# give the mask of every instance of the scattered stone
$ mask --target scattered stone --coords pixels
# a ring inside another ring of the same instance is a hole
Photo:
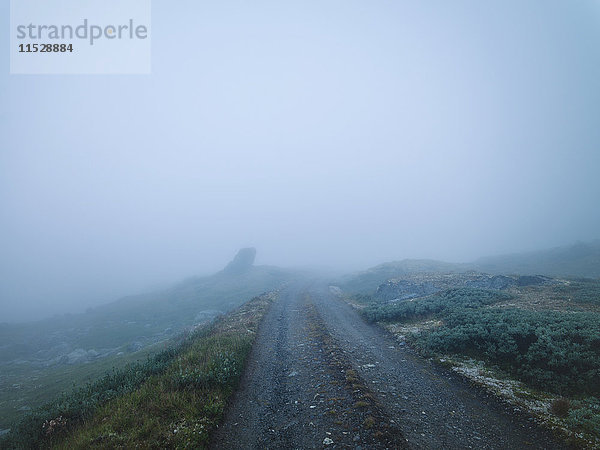
[[[326,446],[333,444],[334,442],[331,438],[327,437],[323,439],[323,445],[327,445]]]

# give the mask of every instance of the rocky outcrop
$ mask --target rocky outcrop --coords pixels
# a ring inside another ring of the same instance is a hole
[[[67,355],[63,356],[60,361],[62,363],[71,365],[85,363],[97,358],[100,354],[96,351],[92,349],[87,351],[81,348],[78,348]]]
[[[205,322],[210,321],[219,316],[223,314],[223,312],[218,310],[205,310],[198,312],[194,320],[196,324]]]
[[[440,288],[429,282],[419,283],[407,280],[390,280],[379,286],[376,292],[376,297],[384,301],[403,300],[429,295],[437,292],[441,290]]]
[[[538,275],[531,276],[517,276],[517,286],[535,286],[551,284],[555,284],[555,280],[549,277]]]
[[[496,276],[482,275],[478,279],[470,280],[465,281],[465,287],[477,288],[482,289],[488,289],[499,290],[506,289],[516,284],[515,278],[501,275]]]
[[[256,248],[244,248],[240,249],[234,258],[224,269],[224,273],[231,274],[239,274],[243,273],[247,271],[253,266],[256,255]]]
[[[502,290],[516,287],[537,286],[557,283],[555,279],[543,276],[535,275],[522,276],[516,275],[507,276],[503,275],[494,275],[476,272],[466,272],[449,274],[427,273],[407,275],[401,278],[391,279],[380,285],[377,289],[375,297],[385,302],[404,300],[426,296],[446,289],[463,287],[493,290]]]

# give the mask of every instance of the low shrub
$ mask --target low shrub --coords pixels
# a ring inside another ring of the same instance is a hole
[[[446,311],[461,308],[478,308],[485,305],[489,305],[512,298],[509,294],[497,291],[472,288],[456,288],[444,291],[444,292],[415,300],[407,300],[383,304],[374,304],[364,309],[362,313],[367,320],[372,322],[381,321],[403,321],[421,318]]]
[[[466,355],[485,359],[516,375],[520,379],[532,385],[561,394],[584,393],[595,395],[600,394],[600,315],[595,313],[564,313],[553,311],[540,312],[512,309],[485,308],[476,310],[464,309],[444,315],[445,326],[413,337],[413,342],[420,348],[428,352],[450,353]]]
[[[600,402],[598,398],[590,397],[582,401],[574,402],[573,408],[568,413],[567,422],[574,428],[600,437]]]

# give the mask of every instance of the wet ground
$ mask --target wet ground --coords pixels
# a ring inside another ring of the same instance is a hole
[[[421,358],[408,348],[402,347],[382,329],[365,323],[349,305],[331,295],[327,287],[315,282],[292,285],[284,290],[263,321],[239,390],[233,398],[224,423],[219,429],[213,443],[213,448],[338,448],[367,449],[373,448],[502,449],[543,449],[566,448],[550,432],[540,427],[532,420],[468,384],[462,378]]]

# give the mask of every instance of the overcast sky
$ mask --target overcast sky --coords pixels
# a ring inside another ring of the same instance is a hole
[[[239,247],[251,245],[258,248],[257,263],[280,265],[316,265],[355,269],[389,260],[424,257],[463,262],[484,255],[542,248],[600,237],[600,1],[342,1],[153,1],[151,76],[10,76],[7,53],[0,64],[0,322],[78,310],[188,276],[214,271],[225,265]],[[0,5],[3,31],[9,27],[8,1]],[[8,48],[8,32],[0,33],[0,48]]]

